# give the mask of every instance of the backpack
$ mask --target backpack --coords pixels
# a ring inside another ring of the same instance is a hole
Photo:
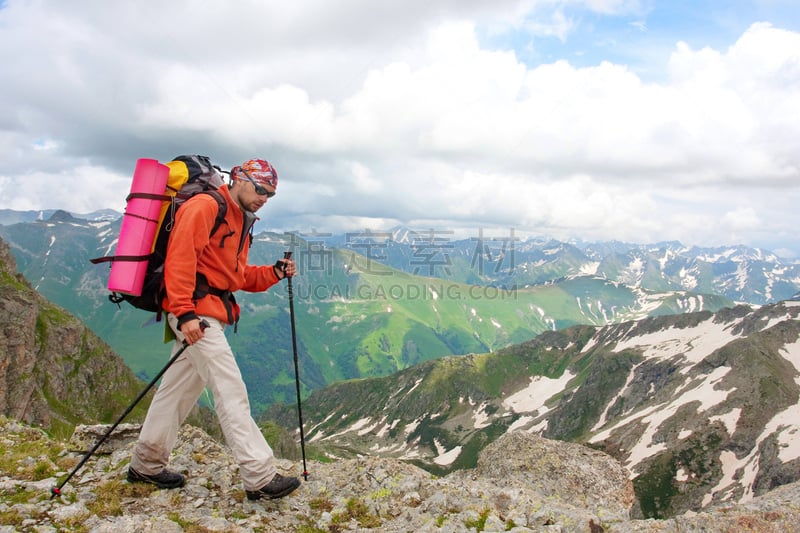
[[[164,276],[164,265],[169,237],[174,226],[177,210],[190,198],[198,194],[207,194],[213,197],[218,205],[218,212],[210,235],[214,235],[223,222],[227,211],[227,204],[223,196],[217,189],[225,183],[221,169],[211,163],[208,157],[199,155],[182,155],[165,164],[170,169],[164,194],[130,193],[126,199],[126,203],[135,198],[162,200],[162,206],[150,254],[143,256],[128,256],[114,255],[91,259],[91,263],[95,264],[118,261],[148,261],[141,295],[132,295],[113,291],[108,297],[111,302],[118,305],[124,301],[142,310],[158,313],[157,320],[161,318],[162,302],[165,295]]]

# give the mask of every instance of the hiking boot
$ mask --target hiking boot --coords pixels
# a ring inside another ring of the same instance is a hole
[[[248,500],[257,500],[263,497],[267,497],[271,499],[281,498],[288,495],[301,485],[300,480],[295,477],[284,477],[276,473],[272,480],[260,489],[255,491],[251,491],[247,490],[246,493]]]
[[[142,474],[129,467],[127,475],[127,481],[133,483],[148,483],[153,484],[162,489],[169,489],[182,487],[185,483],[185,478],[182,474],[165,469],[154,475],[148,475]]]

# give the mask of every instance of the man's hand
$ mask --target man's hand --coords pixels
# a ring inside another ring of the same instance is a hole
[[[181,332],[184,336],[185,340],[188,345],[191,345],[203,338],[205,327],[209,327],[207,323],[201,323],[201,319],[191,319],[181,325],[180,328]]]
[[[296,273],[296,266],[293,260],[285,258],[282,258],[277,261],[273,267],[276,275],[279,279],[283,279],[286,277],[293,277]]]

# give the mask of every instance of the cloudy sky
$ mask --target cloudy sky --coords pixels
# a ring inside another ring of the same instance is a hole
[[[499,232],[593,241],[609,239],[645,243],[676,239],[688,245],[747,244],[773,250],[787,258],[800,256],[800,10],[796,0],[302,0],[287,2],[231,0],[182,1],[0,0],[0,207],[20,210],[54,208],[84,213],[103,208],[122,210],[135,163],[141,156],[165,161],[181,153],[204,153],[226,168],[252,157],[268,158],[280,172],[279,194],[259,213],[267,227],[280,231],[325,232],[380,230],[403,224],[413,229],[468,234]]]

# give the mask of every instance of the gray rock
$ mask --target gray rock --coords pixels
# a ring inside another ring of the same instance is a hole
[[[627,478],[621,475],[622,467],[607,455],[577,445],[551,441],[525,433],[506,435],[482,452],[477,469],[457,472],[438,478],[415,466],[399,460],[365,457],[329,463],[308,462],[309,477],[294,494],[280,500],[247,501],[238,476],[238,469],[229,449],[193,426],[183,426],[171,461],[189,478],[184,489],[160,490],[147,486],[128,484],[124,477],[133,443],[114,439],[118,448],[108,455],[90,459],[73,482],[64,486],[61,498],[47,499],[53,479],[36,481],[0,477],[0,508],[6,517],[16,517],[16,527],[0,527],[0,532],[69,530],[77,522],[88,532],[170,533],[188,529],[248,533],[258,531],[290,532],[302,529],[404,532],[460,533],[469,530],[556,533],[644,533],[750,531],[800,532],[800,484],[786,485],[742,505],[718,507],[665,520],[632,520],[628,518],[632,496]],[[0,417],[0,442],[22,443],[13,433],[27,429]],[[281,459],[278,464],[281,474],[300,476],[301,466]],[[21,503],[13,493],[26,490],[27,503]],[[96,516],[90,509],[107,509]],[[66,446],[53,441],[51,447]]]
[[[99,424],[95,425],[80,425],[76,426],[70,439],[67,445],[69,451],[80,453],[85,453],[92,449],[104,436],[111,427],[108,425]],[[110,454],[116,450],[123,448],[130,443],[135,442],[141,429],[141,424],[120,423],[114,430],[98,448],[94,453],[99,454]]]

